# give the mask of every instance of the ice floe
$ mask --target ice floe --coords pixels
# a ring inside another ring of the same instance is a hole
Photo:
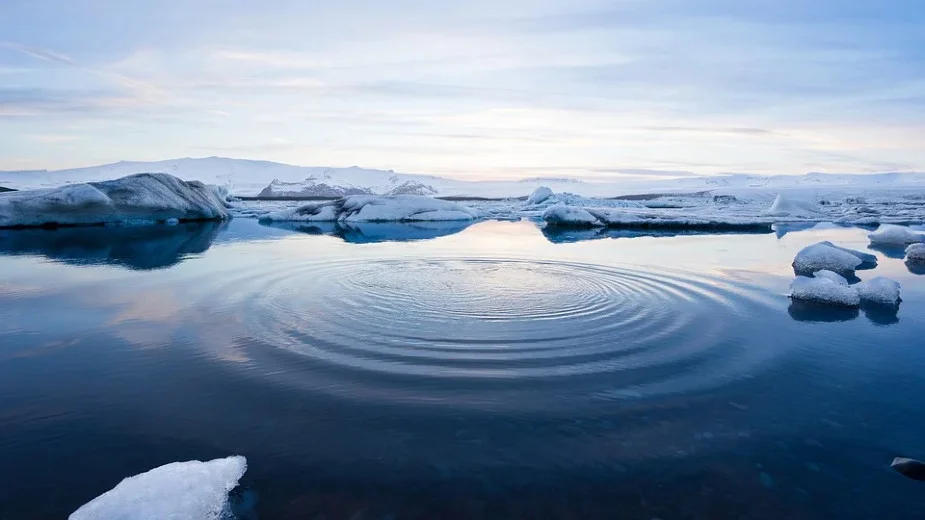
[[[295,208],[271,212],[261,216],[260,220],[273,221],[340,222],[404,222],[427,221],[465,221],[479,218],[478,212],[461,204],[449,201],[414,195],[401,195],[392,197],[374,196],[352,196],[332,201],[308,204]]]
[[[791,295],[792,299],[850,307],[856,307],[860,305],[860,297],[857,290],[849,285],[846,279],[832,271],[823,270],[814,273],[814,277],[797,276],[791,285]]]
[[[925,241],[925,235],[912,231],[907,227],[888,224],[883,224],[875,231],[869,234],[868,237],[872,243],[876,244],[895,245],[905,245],[915,243],[919,243]]]
[[[228,509],[228,493],[237,486],[247,467],[246,459],[240,455],[206,462],[196,461],[176,462],[161,466],[141,474],[126,478],[115,487],[84,505],[69,516],[69,520],[152,520],[156,519],[197,520],[218,520]]]
[[[861,252],[853,252],[824,242],[808,246],[799,251],[792,264],[796,275],[809,275],[818,271],[826,270],[845,275],[853,274],[856,269],[864,262],[859,256]]]
[[[900,295],[901,287],[899,283],[893,280],[883,277],[876,277],[870,280],[864,281],[853,286],[857,291],[860,297],[861,301],[874,304],[883,305],[898,305],[901,300]]]
[[[179,221],[224,219],[229,216],[226,203],[220,196],[221,191],[195,181],[184,181],[168,174],[139,174],[108,181],[68,185],[57,188],[8,192],[0,194],[0,227],[28,227],[56,225],[83,225],[163,222],[172,219]]]
[[[907,262],[925,263],[925,243],[916,243],[908,246],[905,250],[906,258]]]

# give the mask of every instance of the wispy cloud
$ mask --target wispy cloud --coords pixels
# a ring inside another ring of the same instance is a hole
[[[421,172],[456,172],[462,176],[507,176],[538,167],[590,176],[665,176],[747,170],[762,173],[796,173],[806,170],[865,171],[925,165],[925,53],[925,16],[916,0],[847,3],[838,0],[757,2],[725,0],[664,0],[659,2],[596,0],[483,0],[441,5],[415,0],[378,3],[359,0],[228,4],[211,0],[190,3],[102,0],[80,5],[38,0],[0,6],[0,68],[6,80],[0,95],[0,155],[51,167],[91,161],[176,156],[203,150],[304,164],[359,164]],[[47,125],[91,125],[95,130],[78,143],[44,142],[40,148],[26,136],[47,134]],[[58,15],[52,20],[40,14],[53,4]]]

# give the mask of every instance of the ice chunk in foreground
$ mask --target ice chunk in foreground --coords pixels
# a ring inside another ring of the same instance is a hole
[[[541,218],[549,225],[556,226],[583,227],[601,226],[604,224],[596,217],[586,210],[582,208],[563,205],[559,204],[546,209]]]
[[[171,463],[122,480],[117,486],[81,507],[69,516],[69,520],[188,520],[218,520],[228,506],[228,493],[237,486],[247,467],[246,460],[242,455],[204,462],[196,461]]]
[[[813,278],[798,275],[791,285],[791,297],[795,299],[842,306],[855,307],[860,306],[860,297],[856,289],[848,285],[847,280],[836,273],[825,270],[815,272]]]
[[[260,220],[271,221],[338,222],[407,222],[430,221],[462,221],[478,219],[479,215],[477,211],[454,202],[414,195],[384,196],[375,196],[357,195],[343,198],[329,202],[309,204],[296,208],[272,212],[262,216]]]
[[[921,263],[925,263],[925,244],[921,243],[916,243],[908,246],[905,251],[906,255],[906,260],[909,262]]]
[[[818,243],[807,247],[798,252],[792,264],[796,274],[807,275],[820,271],[825,270],[843,274],[851,274],[864,262],[856,255],[827,243]]]
[[[779,193],[772,205],[767,212],[767,215],[783,217],[789,216],[796,217],[804,216],[813,217],[818,217],[820,210],[814,202],[798,198],[793,196]]]
[[[875,231],[869,234],[868,237],[872,243],[878,244],[901,245],[923,242],[925,235],[914,232],[907,227],[888,224],[883,224]]]
[[[545,201],[553,195],[553,191],[549,188],[544,186],[536,189],[527,199],[526,203],[532,205],[539,204]]]
[[[862,301],[882,305],[897,305],[901,302],[900,293],[901,287],[899,283],[893,280],[882,277],[877,277],[870,280],[858,283],[855,287]]]
[[[152,174],[144,173],[108,181],[69,185],[57,188],[9,192],[0,194],[0,227],[56,225],[85,225],[136,222],[154,222],[171,220],[211,220],[226,219],[228,215],[226,203],[217,195],[217,191],[197,181],[183,181],[176,177],[166,174]]]

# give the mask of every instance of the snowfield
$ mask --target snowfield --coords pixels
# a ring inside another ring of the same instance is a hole
[[[427,197],[408,195],[390,197],[372,196],[351,196],[329,202],[308,204],[296,208],[267,213],[261,216],[259,220],[270,221],[343,222],[409,222],[432,221],[470,221],[479,218],[479,212],[457,203]]]
[[[0,227],[28,227],[54,225],[81,225],[143,223],[198,220],[221,220],[229,217],[227,203],[221,198],[222,190],[194,181],[188,182],[167,174],[150,174],[144,173],[107,181],[68,185],[56,188],[7,192],[0,194]]]
[[[83,506],[69,516],[69,520],[133,520],[176,519],[219,520],[228,510],[228,493],[236,487],[247,468],[246,459],[240,455],[206,462],[196,461],[171,463],[123,480],[111,490],[101,495]]]

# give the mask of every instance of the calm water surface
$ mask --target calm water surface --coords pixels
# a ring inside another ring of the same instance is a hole
[[[887,468],[896,454],[925,458],[925,280],[887,251],[878,252],[880,267],[859,277],[890,276],[904,285],[899,311],[873,308],[845,311],[791,305],[787,295],[794,252],[821,239],[864,250],[867,231],[855,228],[790,226],[771,234],[651,236],[622,232],[548,232],[529,222],[487,222],[471,225],[263,226],[249,219],[222,224],[0,232],[0,519],[61,518],[126,477],[172,461],[245,455],[250,465],[238,494],[250,519],[596,518],[868,518],[925,518],[925,484],[904,479]]]

